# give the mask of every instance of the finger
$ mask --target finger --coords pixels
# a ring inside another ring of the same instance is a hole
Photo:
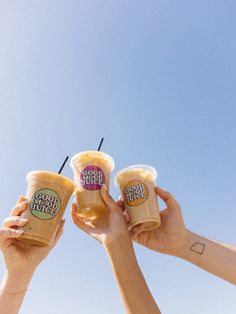
[[[79,217],[77,213],[77,209],[75,204],[73,202],[71,209],[71,216],[74,223],[76,225],[81,229],[86,232],[90,234],[91,233],[94,231],[94,228],[88,225],[82,221]]]
[[[124,202],[124,199],[122,195],[120,195],[119,198],[120,201]]]
[[[139,225],[138,225],[133,228],[132,229],[130,232],[132,240],[136,240],[136,239],[140,233],[142,233],[144,230],[144,226],[145,225],[141,224]]]
[[[171,209],[165,208],[167,209],[162,210],[159,212],[161,217],[161,219],[163,219],[170,214]]]
[[[123,213],[125,220],[126,224],[129,224],[130,222],[130,216],[128,212],[126,211],[123,212]]]
[[[24,226],[28,221],[28,219],[18,216],[10,216],[12,217],[7,217],[3,222],[3,227],[7,228],[7,227],[11,228],[9,227],[18,226]]]
[[[9,239],[4,239],[3,241],[3,238],[1,242],[0,240],[0,246],[3,251],[5,247],[6,248],[7,248],[17,241],[16,239],[8,238]]]
[[[28,202],[27,201],[23,201],[19,203],[18,203],[12,210],[10,214],[10,216],[18,216],[27,208],[28,204]]]
[[[0,237],[8,239],[6,238],[16,238],[20,237],[23,233],[25,231],[21,230],[14,229],[8,228],[0,228]]]
[[[117,202],[117,206],[118,204],[119,208],[121,208],[123,212],[123,215],[127,224],[129,224],[130,220],[130,216],[128,212],[126,211],[123,200],[121,200],[121,196],[120,196],[118,201]]]
[[[180,206],[176,200],[175,199],[170,192],[164,190],[159,187],[156,187],[155,190],[156,192],[166,204],[168,208],[177,209],[181,208],[180,207]]]
[[[117,205],[123,210],[125,210],[124,203],[123,201],[119,199],[117,202]]]
[[[19,195],[18,201],[17,199],[16,205],[21,202],[26,200],[26,197],[22,195],[20,197]]]
[[[56,245],[58,241],[61,237],[63,233],[64,223],[65,225],[65,219],[63,219],[60,224],[58,228],[53,242],[52,247],[56,246]]]
[[[107,190],[107,187],[103,184],[102,188],[101,189],[101,195],[110,212],[114,212],[116,211],[118,207],[116,203],[110,195]]]

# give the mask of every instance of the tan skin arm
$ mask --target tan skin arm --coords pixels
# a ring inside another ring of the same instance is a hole
[[[6,268],[4,276],[0,286],[0,314],[17,314],[19,311],[23,301],[30,282],[37,267],[46,257],[56,244],[60,237],[63,231],[64,221],[62,221],[57,231],[53,245],[50,247],[41,247],[33,246],[16,240],[22,235],[22,231],[14,229],[18,226],[24,226],[27,222],[26,218],[22,220],[20,214],[28,207],[24,197],[20,197],[16,205],[11,212],[9,217],[4,220],[2,228],[0,228],[0,246],[3,256]]]
[[[135,228],[131,233],[134,240],[138,243],[158,252],[179,257],[235,285],[236,285],[236,246],[208,239],[192,232],[186,229],[184,222],[180,205],[178,203],[170,193],[158,187],[156,190],[157,195],[166,203],[166,209],[161,212],[162,225],[158,229],[148,232],[143,232],[143,226],[141,225]],[[128,222],[129,218],[127,214],[126,214]]]
[[[106,248],[107,254],[109,258],[116,281],[124,304],[125,312],[128,314],[143,314],[147,313],[154,314],[161,313],[157,306],[153,298],[137,262],[133,247],[126,243],[122,243],[121,238],[119,241],[109,244]]]
[[[88,221],[84,220],[76,214],[77,208],[73,203],[71,212],[74,223],[80,228],[99,241],[103,246],[108,256],[123,302],[126,314],[157,314],[161,313],[153,298],[144,278],[137,262],[131,239],[127,227],[121,208],[118,205],[107,192],[103,186],[101,193],[104,200],[109,210],[109,214],[100,220],[94,221]]]
[[[189,231],[187,231],[187,236],[186,243],[183,247],[183,251],[179,253],[179,257],[197,266],[202,268],[207,271],[235,285],[236,285],[236,247],[226,244],[211,240]]]

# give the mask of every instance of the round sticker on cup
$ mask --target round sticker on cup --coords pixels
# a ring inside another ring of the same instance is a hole
[[[83,188],[87,190],[99,190],[105,182],[105,175],[103,171],[100,167],[96,166],[86,166],[88,167],[84,168],[80,175],[80,181]]]
[[[137,180],[133,180],[135,181],[131,181],[125,186],[124,191],[125,198],[126,202],[129,206],[135,206],[139,205],[143,203],[147,200],[148,196],[149,195],[147,186],[142,182]]]
[[[47,189],[41,189],[34,194],[30,203],[30,211],[32,215],[40,219],[44,220],[48,220],[53,218],[57,215],[59,211],[61,206],[61,202],[60,197],[55,191]]]

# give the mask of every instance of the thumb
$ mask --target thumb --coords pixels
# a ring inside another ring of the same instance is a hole
[[[131,237],[133,241],[138,240],[138,236],[144,231],[144,226],[145,225],[141,224],[139,225],[138,225],[132,228],[130,232]]]
[[[130,220],[130,216],[127,210],[125,209],[124,202],[119,199],[117,202],[117,204],[122,212],[124,217],[127,224],[129,224]]]
[[[110,212],[115,212],[119,206],[117,204],[110,195],[107,190],[107,188],[105,184],[104,183],[101,189],[101,195]]]

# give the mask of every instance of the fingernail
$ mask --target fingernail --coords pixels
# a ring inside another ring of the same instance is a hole
[[[23,222],[21,223],[26,222],[29,220],[26,218],[19,218],[19,222]]]
[[[16,229],[15,232],[16,233],[21,234],[25,231],[24,230],[20,230]]]

